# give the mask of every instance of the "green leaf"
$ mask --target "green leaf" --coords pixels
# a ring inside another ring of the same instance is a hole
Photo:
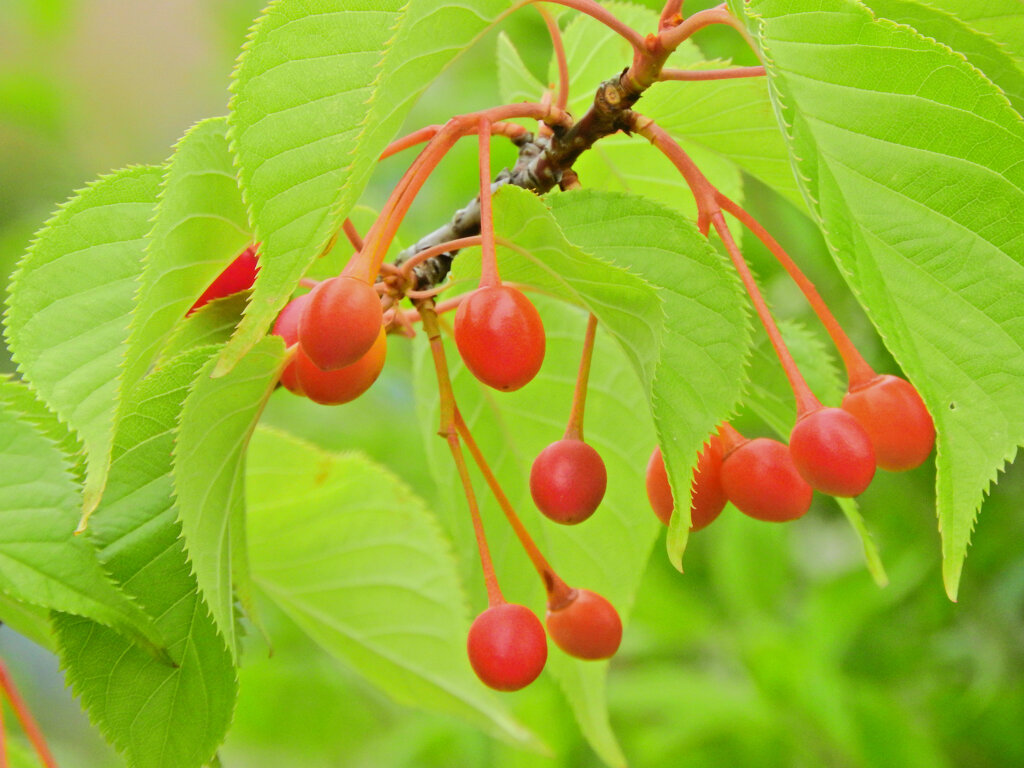
[[[1020,62],[1014,60],[1006,50],[986,34],[970,26],[966,20],[959,19],[955,15],[938,10],[917,0],[866,0],[865,4],[878,16],[913,27],[916,31],[946,45],[965,56],[969,62],[979,69],[1006,94],[1018,114],[1024,113],[1024,71]],[[1024,8],[1018,2],[1016,10],[1018,16],[1024,20]]]
[[[8,344],[19,369],[44,401],[81,436],[89,460],[84,504],[87,511],[93,508],[101,495],[107,473],[118,390],[118,379],[145,243],[162,173],[161,167],[132,167],[102,178],[69,199],[40,231],[13,277],[6,318]]]
[[[235,74],[229,123],[242,181],[263,258],[252,301],[235,337],[225,351],[217,370],[219,376],[235,364],[261,337],[298,282],[339,227],[362,192],[379,154],[396,133],[415,100],[444,68],[508,8],[508,0],[378,0],[280,0],[269,7],[254,28]]]
[[[523,60],[518,50],[505,31],[501,31],[497,40],[497,66],[499,89],[502,101],[510,103],[537,101],[543,94],[546,86],[533,75]]]
[[[646,385],[650,388],[650,404],[675,498],[689,498],[692,472],[699,449],[717,424],[728,417],[737,404],[745,377],[743,367],[750,342],[745,298],[731,269],[691,222],[678,213],[646,200],[621,194],[584,191],[552,197],[551,209],[567,239],[591,254],[643,276],[648,283],[655,285],[665,313],[665,324],[657,366]],[[689,526],[689,505],[682,505],[686,513],[674,515],[667,544],[670,560],[680,569]]]
[[[332,454],[285,434],[265,429],[256,430],[250,446],[247,486],[252,569],[257,586],[329,653],[343,660],[400,703],[461,716],[486,730],[534,747],[536,738],[516,722],[473,675],[465,650],[469,621],[450,548],[423,502],[395,475],[358,454]]]
[[[227,343],[241,317],[248,300],[248,293],[242,292],[208,302],[181,322],[167,339],[155,366],[159,368],[169,361],[187,351],[204,346],[220,346]]]
[[[0,566],[0,591],[9,598],[36,607],[80,615],[112,628],[144,646],[153,657],[162,652],[165,640],[150,618],[105,573],[88,538],[74,535],[80,507],[79,488],[68,460],[55,443],[32,423],[45,418],[43,405],[33,402],[30,417],[10,406],[11,401],[29,404],[11,391],[25,387],[12,381],[0,384]]]
[[[219,117],[202,121],[193,126],[178,143],[165,172],[149,242],[133,315],[121,383],[121,391],[129,391],[147,371],[168,338],[200,295],[252,239],[226,136],[227,118]]]
[[[1019,0],[986,0],[982,3],[975,0],[927,0],[926,4],[931,7],[944,10],[967,24],[973,29],[989,36],[995,41],[1020,63],[1024,63],[1024,17]]]
[[[239,641],[235,629],[233,580],[241,585],[241,591],[248,594],[248,561],[245,544],[245,452],[255,425],[277,383],[284,356],[283,341],[272,335],[253,348],[228,375],[214,380],[209,376],[216,361],[212,359],[198,373],[194,387],[185,401],[180,415],[174,451],[174,484],[182,533],[196,579],[216,624],[232,649],[236,651]]]
[[[937,499],[947,594],[955,598],[975,516],[986,491],[1024,438],[1024,325],[1020,297],[1024,292],[1024,236],[1024,125],[1001,92],[960,56],[908,28],[873,19],[866,9],[850,0],[756,1],[749,6],[771,76],[772,93],[808,196],[834,255],[892,353],[919,390],[936,423],[938,451]],[[936,322],[936,308],[942,308],[942,322]]]
[[[527,482],[533,460],[544,447],[562,436],[568,418],[587,318],[579,309],[540,294],[530,293],[544,320],[547,349],[542,370],[529,385],[512,393],[497,393],[480,384],[461,362],[454,345],[446,338],[447,358],[459,407],[489,464],[534,540],[561,576],[572,585],[597,591],[611,601],[627,624],[630,610],[660,525],[644,500],[644,469],[655,442],[643,386],[623,350],[613,340],[605,326],[599,325],[588,390],[585,438],[603,457],[608,475],[607,492],[598,510],[583,525],[563,526],[549,522],[534,507]],[[415,399],[426,451],[440,496],[437,508],[455,543],[466,581],[472,585],[479,611],[483,609],[483,585],[468,510],[447,444],[437,436],[439,420],[436,378],[426,343],[417,347]],[[608,720],[606,686],[607,662],[575,661],[551,645],[546,670],[558,681],[588,742],[607,765],[622,766],[626,761]],[[544,595],[541,582],[478,473],[473,472],[474,484],[497,573],[506,598],[543,613]],[[503,273],[512,274],[513,259],[503,261]]]
[[[45,608],[16,600],[0,592],[0,623],[21,634],[52,653],[56,654],[56,646],[52,631],[50,617],[50,611]]]
[[[177,666],[160,665],[116,635],[92,622],[63,616],[56,621],[62,660],[74,692],[81,698],[90,717],[109,741],[123,753],[130,768],[197,768],[208,761],[222,741],[230,721],[236,695],[236,677],[231,654],[201,598],[182,544],[175,506],[171,463],[178,415],[200,369],[209,361],[213,348],[191,351],[144,378],[128,396],[129,403],[117,430],[107,491],[91,522],[90,533],[108,570],[154,619],[170,643],[169,651]]]

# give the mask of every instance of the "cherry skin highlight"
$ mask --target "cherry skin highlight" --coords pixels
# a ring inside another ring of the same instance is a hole
[[[573,657],[588,660],[606,659],[612,657],[620,645],[622,634],[622,623],[617,611],[604,597],[588,590],[573,590],[570,600],[554,609],[549,606],[546,618],[546,626],[553,641],[566,653]]]
[[[257,250],[255,245],[250,245],[231,262],[214,280],[199,297],[188,311],[188,316],[209,302],[238,292],[250,289],[254,284],[258,268]]]
[[[379,375],[383,367],[386,355],[386,344],[384,328],[380,326],[377,338],[372,347],[353,364],[336,370],[326,371],[319,369],[305,354],[300,346],[296,353],[294,362],[297,382],[303,394],[315,402],[326,405],[335,405],[349,402],[357,398],[371,386]]]
[[[789,449],[798,472],[812,487],[830,495],[848,497],[857,496],[869,487],[876,468],[875,457],[869,436],[852,415],[840,408],[821,408],[800,418],[791,433]]]
[[[522,605],[502,603],[490,607],[479,615],[472,624],[467,639],[468,656],[475,673],[484,684],[499,691],[513,691],[521,689],[534,681],[543,669],[547,658],[547,642],[543,627],[532,611]]]
[[[590,517],[597,508],[604,496],[607,484],[607,475],[604,463],[597,451],[585,442],[575,439],[563,439],[548,445],[538,456],[531,467],[530,482],[531,494],[539,510],[549,518],[562,524],[576,524]]]
[[[788,447],[782,443],[769,438],[755,438],[740,445],[723,458],[721,469],[721,481],[728,500],[742,512],[753,518],[769,522],[785,522],[801,518],[809,509],[813,494],[812,488],[801,476],[795,466]]]
[[[542,321],[535,307],[522,292],[508,285],[495,285],[478,289],[459,305],[454,322],[454,335],[460,355],[471,372],[482,382],[498,390],[509,391],[519,389],[533,379],[543,363],[546,342]]]
[[[299,319],[308,302],[309,294],[303,294],[291,300],[281,311],[273,327],[272,334],[277,335],[284,340],[286,348],[298,342],[298,327]],[[293,393],[300,395],[304,394],[297,377],[295,360],[293,358],[284,369],[280,378],[280,383]]]
[[[703,529],[716,519],[724,508],[727,500],[721,481],[722,447],[719,438],[713,435],[704,445],[699,455],[691,484],[691,532]],[[650,458],[646,473],[646,485],[648,498],[652,508],[663,524],[668,525],[674,508],[674,504],[666,469],[660,447],[656,447]]]
[[[364,356],[376,342],[382,323],[382,308],[379,296],[373,286],[357,278],[342,276],[322,281],[310,293],[309,304],[299,322],[299,342],[302,350],[312,363],[322,370],[331,371],[351,365]]]
[[[905,471],[916,467],[923,463],[931,453],[936,438],[933,421],[916,389],[907,380],[891,375],[880,375],[866,384],[851,390],[843,399],[842,409],[854,416],[869,436],[878,466],[889,471]]]

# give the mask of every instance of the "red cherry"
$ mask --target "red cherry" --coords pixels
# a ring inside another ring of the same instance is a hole
[[[616,610],[604,597],[588,590],[579,589],[572,591],[569,601],[555,608],[549,607],[546,618],[547,629],[553,640],[565,653],[577,658],[589,660],[607,659],[614,655],[620,645],[622,634],[622,622]]]
[[[376,342],[382,325],[382,308],[380,298],[373,286],[355,277],[343,276],[324,280],[311,291],[309,304],[299,322],[299,342],[303,352],[320,370],[331,371],[351,365],[364,356]]]
[[[540,369],[545,353],[545,337],[542,321],[536,309],[522,292],[506,284],[480,288],[459,305],[454,322],[454,336],[461,356],[470,371],[483,383],[503,391],[516,390],[528,383]]]
[[[522,605],[502,603],[488,608],[475,619],[468,634],[467,647],[470,662],[479,679],[489,687],[502,691],[513,691],[521,689],[535,680],[544,667],[547,657],[547,643],[543,627],[532,611]]]
[[[255,281],[258,267],[258,259],[255,245],[250,245],[229,264],[214,280],[200,296],[188,311],[189,315],[210,301],[230,295],[241,291],[250,289]]]
[[[386,344],[384,328],[380,326],[377,338],[372,347],[353,364],[336,370],[328,371],[321,370],[306,356],[301,347],[297,350],[294,362],[298,384],[303,394],[318,403],[326,405],[342,404],[355,399],[368,389],[378,377],[383,367],[386,355]]]
[[[309,300],[309,294],[303,294],[291,300],[280,312],[273,328],[272,333],[282,338],[287,348],[298,342],[298,325],[300,317]],[[281,384],[295,394],[300,395],[304,394],[297,377],[294,358],[285,368],[280,379]]]
[[[708,440],[699,454],[691,485],[691,532],[703,529],[718,517],[727,501],[721,480],[722,446],[718,437],[713,435]],[[674,505],[666,469],[660,447],[656,447],[647,465],[646,484],[648,498],[654,512],[665,525],[669,524]]]
[[[878,466],[889,471],[902,471],[914,468],[923,463],[930,454],[935,440],[935,431],[933,421],[917,391],[909,381],[892,375],[880,375],[869,382],[848,392],[842,403],[842,409],[854,416],[869,436]]]
[[[562,439],[547,446],[538,456],[532,465],[530,477],[530,490],[535,503],[542,513],[554,521],[565,524],[576,524],[588,518],[597,508],[604,496],[607,483],[607,475],[604,463],[596,450],[585,442],[575,439]]]
[[[742,443],[723,458],[721,469],[722,486],[729,501],[742,512],[757,519],[770,522],[783,522],[798,519],[806,513],[810,506],[813,494],[811,486],[801,477],[794,464],[788,446],[770,438],[757,438]]]
[[[799,418],[790,436],[789,449],[798,472],[814,488],[834,496],[856,496],[866,490],[874,475],[876,466],[874,453],[869,436],[852,415],[840,408],[820,408]]]

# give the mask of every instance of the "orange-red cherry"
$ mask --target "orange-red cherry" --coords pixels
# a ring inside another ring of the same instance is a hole
[[[722,486],[729,501],[743,513],[760,520],[771,522],[783,522],[798,519],[808,511],[814,491],[797,470],[787,445],[769,438],[756,438],[744,442],[724,456],[721,467]]]
[[[535,307],[523,293],[511,286],[499,284],[478,289],[460,304],[454,322],[454,335],[459,352],[468,369],[482,382],[498,390],[509,391],[519,389],[533,379],[541,367],[545,351],[545,336],[542,321]]]
[[[554,607],[549,606],[546,618],[546,626],[553,641],[566,653],[574,657],[587,660],[607,659],[614,655],[620,644],[623,630],[621,620],[614,606],[602,596],[588,590],[575,589],[565,603]]]
[[[814,488],[830,495],[848,497],[860,495],[869,486],[876,469],[875,455],[868,434],[851,414],[841,409],[824,407],[800,417],[790,435],[789,449],[798,472]]]
[[[303,394],[315,402],[326,405],[335,405],[349,402],[357,398],[371,386],[379,375],[384,365],[386,354],[386,342],[384,329],[380,326],[376,340],[368,351],[353,364],[336,370],[325,371],[317,367],[306,355],[300,345],[294,360],[297,382]]]
[[[724,508],[727,500],[721,481],[722,447],[719,438],[713,435],[704,445],[698,456],[698,461],[691,483],[691,532],[703,529],[716,519]],[[656,447],[650,458],[646,473],[646,486],[648,498],[652,508],[663,524],[668,525],[674,508],[674,503],[665,465],[660,447]]]
[[[543,669],[547,658],[547,642],[543,627],[534,613],[524,606],[510,603],[502,603],[490,607],[475,619],[470,629],[467,640],[467,649],[470,663],[475,673],[484,684],[499,691],[513,691],[521,689],[534,681]]]
[[[191,314],[210,301],[249,289],[253,286],[258,269],[257,249],[255,245],[250,245],[237,256],[213,281],[199,297],[186,314]]]
[[[603,460],[594,448],[581,440],[568,438],[553,442],[539,454],[532,465],[530,477],[530,488],[533,499],[539,510],[549,518],[562,524],[576,524],[590,517],[599,505],[606,491],[607,475]]]
[[[309,299],[309,294],[303,294],[291,300],[280,312],[273,328],[272,333],[282,338],[287,348],[298,342],[298,327],[299,319]],[[295,362],[293,358],[287,365],[282,372],[280,380],[281,384],[294,394],[303,395],[302,389],[298,381]]]
[[[377,341],[382,325],[382,307],[380,298],[373,286],[357,278],[345,275],[322,281],[310,293],[309,303],[299,322],[299,342],[302,350],[312,363],[322,370],[331,371],[351,365],[364,356]]]
[[[843,398],[842,409],[853,415],[869,436],[878,466],[889,471],[905,471],[916,467],[923,463],[931,453],[935,439],[935,430],[932,418],[914,386],[906,380],[892,375],[880,375],[863,385],[854,388]]]

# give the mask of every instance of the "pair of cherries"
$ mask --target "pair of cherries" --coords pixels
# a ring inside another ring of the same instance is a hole
[[[516,691],[533,682],[544,668],[547,658],[547,643],[544,628],[534,613],[523,605],[501,602],[488,608],[474,620],[467,638],[467,649],[470,663],[478,677],[489,687],[502,691]],[[586,660],[610,659],[618,649],[622,635],[622,623],[617,611],[605,598],[589,590],[573,589],[563,599],[552,598],[546,617],[547,632],[558,647],[571,656]]]
[[[700,530],[715,519],[728,500],[748,516],[773,523],[799,519],[809,509],[814,489],[836,496],[857,496],[871,483],[876,467],[891,471],[905,471],[920,465],[930,454],[936,437],[932,420],[916,389],[904,379],[889,375],[880,375],[846,393],[841,408],[819,408],[799,419],[791,434],[789,446],[769,438],[746,439],[726,424],[706,443],[698,459],[691,487],[691,530]],[[652,507],[661,520],[667,525],[674,505],[661,452],[655,448],[647,468],[647,492]]]
[[[373,286],[357,278],[345,275],[322,281],[309,293],[297,297],[288,303],[278,316],[272,332],[282,338],[287,346],[298,344],[293,360],[289,362],[281,376],[281,383],[291,392],[305,396],[318,403],[330,405],[346,403],[358,397],[372,385],[382,370],[386,355],[386,340],[380,298]]]

